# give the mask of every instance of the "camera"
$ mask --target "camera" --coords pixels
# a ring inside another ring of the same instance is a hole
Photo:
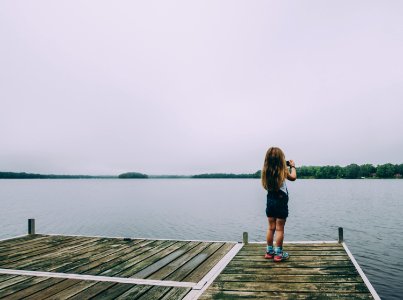
[[[290,166],[290,161],[286,161],[286,164],[289,168]]]

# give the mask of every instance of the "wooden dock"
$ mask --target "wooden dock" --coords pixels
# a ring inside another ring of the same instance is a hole
[[[365,283],[342,244],[335,243],[287,243],[283,246],[291,255],[289,260],[279,263],[263,259],[264,244],[249,244],[244,246],[199,299],[239,299],[243,298],[252,299],[374,299]]]
[[[278,263],[263,259],[265,245],[248,243],[196,241],[161,240],[72,236],[32,234],[26,236],[0,241],[0,299],[192,299],[380,299],[375,292],[344,243],[333,242],[313,243],[289,243],[284,246],[292,256],[287,262]]]

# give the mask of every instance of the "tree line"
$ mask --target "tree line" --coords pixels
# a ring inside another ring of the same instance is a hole
[[[116,176],[101,176],[81,175],[65,175],[43,174],[27,173],[23,172],[0,172],[0,179],[89,179],[110,178],[116,178]]]
[[[217,179],[224,178],[222,179],[229,178],[260,178],[261,171],[257,171],[256,173],[250,174],[244,173],[246,174],[242,174],[224,173],[212,173],[200,174],[191,176],[191,178],[208,178]]]
[[[365,164],[361,165],[355,164],[350,164],[344,167],[338,166],[303,166],[297,168],[297,173],[299,178],[333,179],[344,178],[348,179],[367,178],[401,178],[403,174],[403,164],[394,164],[388,163],[384,164],[375,166],[371,164]]]
[[[343,178],[347,179],[370,178],[402,178],[403,172],[403,164],[394,164],[389,163],[375,166],[371,164],[365,164],[361,165],[355,164],[350,164],[344,167],[336,165],[337,166],[302,166],[296,168],[298,177],[304,179],[341,179]],[[218,173],[211,173],[195,175],[190,177],[192,178],[261,178],[261,172],[260,170],[254,173],[246,174]]]
[[[336,166],[306,166],[296,167],[298,178],[307,179],[339,179],[343,178],[347,179],[368,178],[402,178],[403,172],[403,164],[394,164],[389,163],[375,166],[371,164],[365,164],[361,165],[355,164],[350,164],[344,167],[336,165]],[[42,174],[7,172],[0,172],[0,179],[89,179],[106,178],[135,179],[158,178],[209,178],[213,179],[238,178],[261,178],[261,170],[254,173],[244,173],[240,174],[228,173],[208,173],[189,176],[175,175],[149,175],[136,172],[130,172],[121,174],[117,176],[101,176],[79,175],[64,175]]]

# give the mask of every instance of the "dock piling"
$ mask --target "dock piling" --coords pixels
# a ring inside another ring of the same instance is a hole
[[[30,235],[34,235],[35,233],[35,219],[28,219],[28,234]]]
[[[338,243],[343,243],[344,240],[343,235],[343,229],[344,228],[340,227],[338,229]]]
[[[248,243],[248,232],[243,232],[243,242],[246,246]]]

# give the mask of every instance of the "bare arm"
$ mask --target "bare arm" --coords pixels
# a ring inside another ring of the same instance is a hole
[[[295,166],[295,162],[292,160],[290,160],[290,166],[291,168],[287,175],[287,179],[291,181],[295,181],[297,179],[297,175]]]

